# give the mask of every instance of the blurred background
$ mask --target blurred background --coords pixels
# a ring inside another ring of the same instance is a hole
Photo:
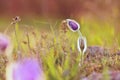
[[[50,0],[52,1],[48,0],[0,0],[0,16],[1,18],[5,17],[7,18],[12,17],[17,15],[22,16],[25,18],[28,17],[39,17],[37,16],[44,18],[58,18],[56,19],[71,18],[80,19],[82,17],[91,19],[95,18],[101,20],[109,21],[113,21],[115,23],[119,23],[120,13],[119,15],[120,9],[120,1],[118,0],[91,0],[93,1],[87,0]],[[118,26],[118,24],[115,25]]]
[[[13,17],[15,16],[19,16],[21,17],[23,21],[21,22],[25,22],[27,24],[31,23],[29,21],[37,20],[41,19],[42,20],[47,19],[45,20],[50,19],[59,20],[63,19],[70,18],[74,19],[80,22],[83,27],[90,28],[90,30],[92,30],[91,28],[93,28],[93,32],[96,30],[96,28],[94,28],[98,26],[100,28],[97,28],[100,31],[104,30],[104,28],[107,33],[108,30],[108,35],[110,32],[112,36],[113,32],[115,36],[116,35],[119,38],[120,26],[119,22],[120,20],[120,13],[119,15],[120,9],[120,0],[0,0],[0,26],[6,25],[6,22],[10,22]],[[110,27],[114,28],[116,30],[110,31],[111,28]],[[26,19],[27,22],[28,20],[28,23],[24,21]],[[109,27],[105,29],[106,26]],[[83,32],[85,33],[84,29]],[[102,36],[105,37],[107,36]],[[104,35],[103,33],[102,35]],[[86,25],[87,24],[89,25]]]
[[[17,15],[24,16],[41,16],[46,17],[63,18],[75,17],[88,16],[86,17],[90,16],[99,17],[97,18],[103,19],[108,18],[119,19],[120,14],[119,16],[120,1],[118,0],[91,0],[93,1],[87,0],[50,0],[52,1],[48,0],[0,0],[0,16],[13,16]]]

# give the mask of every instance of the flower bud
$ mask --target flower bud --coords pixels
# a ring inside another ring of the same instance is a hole
[[[78,50],[81,54],[81,52],[84,53],[86,52],[87,48],[87,43],[86,38],[82,36],[81,38],[81,36],[78,38],[77,45]]]

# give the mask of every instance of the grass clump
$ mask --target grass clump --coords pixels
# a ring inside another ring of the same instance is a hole
[[[40,62],[42,62],[43,71],[44,71],[46,79],[49,80],[78,80],[86,78],[86,79],[91,80],[92,80],[93,72],[96,76],[101,77],[97,80],[105,79],[103,80],[111,79],[111,76],[115,77],[112,75],[112,71],[119,71],[120,69],[120,64],[119,62],[120,58],[119,53],[119,49],[118,51],[119,46],[114,46],[115,43],[116,45],[115,37],[114,28],[110,25],[107,23],[101,23],[94,21],[95,22],[91,21],[87,22],[81,20],[81,32],[85,35],[87,39],[88,47],[97,45],[100,47],[98,48],[103,48],[103,54],[99,54],[99,51],[97,52],[93,55],[92,56],[90,52],[84,54],[84,59],[81,66],[79,66],[80,60],[80,54],[78,50],[77,49],[77,41],[79,34],[75,33],[74,33],[67,28],[67,30],[64,24],[60,25],[56,30],[51,26],[50,26],[49,30],[45,30],[40,32],[39,29],[33,28],[29,27],[31,28],[22,29],[20,28],[21,26],[21,25],[16,24],[16,27],[19,27],[20,29],[19,29],[17,28],[17,35],[15,35],[12,31],[9,35],[12,39],[12,41],[14,45],[12,56],[15,61],[17,56],[20,56],[16,53],[18,53],[18,49],[21,53],[22,57],[33,57],[37,58]],[[3,75],[5,74],[4,70],[6,65],[2,63],[6,63],[7,62],[2,62],[1,65],[2,65],[0,71],[0,79],[3,80],[2,74]],[[17,42],[15,41],[16,37],[18,38]],[[3,57],[0,57],[0,61],[2,58]],[[105,54],[106,52],[107,50],[107,55]]]

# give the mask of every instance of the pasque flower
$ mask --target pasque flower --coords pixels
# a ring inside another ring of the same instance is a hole
[[[3,34],[0,34],[0,54],[4,53],[9,45],[10,43],[10,42],[7,36]]]
[[[20,48],[18,45],[18,48],[19,48],[17,53],[18,57],[18,59],[16,61],[12,61],[15,60],[11,57],[9,59],[9,56],[11,56],[12,55],[9,55],[8,56],[9,63],[7,64],[6,71],[6,80],[45,80],[45,77],[43,73],[42,66],[39,61],[35,58],[23,58],[21,54],[20,56],[19,58],[19,53],[20,55],[21,53]],[[15,31],[16,39],[18,44],[19,45],[19,42],[17,36],[18,38],[16,28],[18,27],[17,22],[20,20],[19,17],[15,17],[17,18],[14,18],[14,22],[13,22],[15,25]],[[5,45],[5,42],[6,42],[7,45],[7,41],[6,41],[5,40],[0,38],[1,41],[4,41],[4,46]],[[0,43],[1,46],[2,44],[3,43]],[[0,46],[0,48],[1,50],[2,48]],[[3,46],[3,51],[4,49],[4,48]],[[6,46],[5,47],[6,49]]]
[[[81,36],[78,38],[77,45],[78,50],[81,54],[81,52],[84,53],[86,52],[87,48],[87,41],[85,37]]]
[[[75,32],[79,30],[80,29],[80,25],[78,24],[79,23],[74,20],[70,19],[66,19],[67,25],[71,31]]]
[[[43,71],[41,66],[36,59],[26,58],[24,59],[22,59],[16,62],[12,63],[11,62],[8,66],[7,64],[6,73],[6,80],[45,80],[45,75],[44,77]]]

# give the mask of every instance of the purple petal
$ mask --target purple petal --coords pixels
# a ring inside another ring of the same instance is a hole
[[[9,39],[4,35],[0,34],[0,52],[4,52],[5,51],[9,44]]]
[[[12,79],[15,80],[44,80],[45,78],[43,76],[43,72],[41,66],[42,65],[39,65],[38,61],[34,59],[23,59],[22,61],[18,61],[17,64],[16,62],[14,66],[11,75],[12,73]]]
[[[69,27],[72,31],[76,31],[79,30],[80,26],[79,25],[76,21],[69,19],[67,19],[67,23]]]

